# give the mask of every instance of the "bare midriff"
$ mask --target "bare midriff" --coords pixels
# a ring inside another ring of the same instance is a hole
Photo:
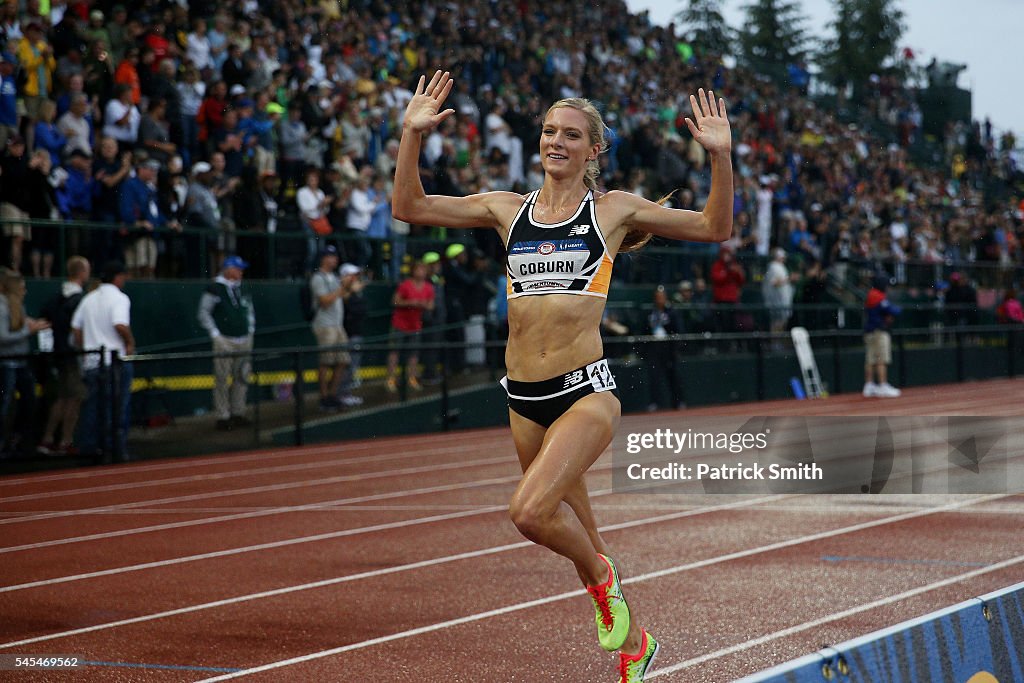
[[[528,382],[545,380],[571,371],[600,359],[603,355],[603,346],[600,331],[600,324],[606,301],[603,297],[562,294],[546,294],[520,297],[509,301],[509,338],[506,350],[506,365],[508,376],[512,380]]]

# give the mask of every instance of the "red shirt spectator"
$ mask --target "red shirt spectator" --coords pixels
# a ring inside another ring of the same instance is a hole
[[[396,290],[393,302],[394,306],[391,324],[394,330],[406,333],[415,333],[422,330],[422,315],[424,309],[432,306],[434,301],[434,289],[432,284],[425,279],[426,269],[420,263],[414,266],[413,276],[402,281]]]
[[[741,289],[746,279],[742,266],[736,261],[731,248],[723,245],[720,249],[719,257],[712,266],[711,270],[712,292],[712,300],[716,303],[738,303]]]
[[[214,135],[223,127],[224,114],[228,107],[226,83],[222,80],[214,83],[210,89],[209,95],[203,100],[197,113],[196,119],[199,127],[198,134],[198,140],[202,142],[213,139]]]
[[[164,35],[164,28],[163,24],[157,24],[153,28],[144,38],[145,45],[153,50],[154,58],[150,68],[154,73],[158,70],[161,62],[169,56],[170,43]]]

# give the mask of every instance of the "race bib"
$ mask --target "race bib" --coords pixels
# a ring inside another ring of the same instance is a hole
[[[602,359],[586,366],[585,372],[595,392],[603,392],[612,390],[617,388],[614,377],[610,370],[607,359]]]

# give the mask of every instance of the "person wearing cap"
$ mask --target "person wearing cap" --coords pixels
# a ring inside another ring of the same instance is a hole
[[[105,16],[102,10],[98,9],[94,9],[90,11],[87,25],[82,28],[81,32],[86,42],[91,45],[97,41],[101,41],[105,46],[111,44],[109,31],[105,28]]]
[[[10,135],[18,131],[17,93],[17,80],[15,76],[17,64],[13,54],[3,51],[0,55],[0,152],[6,147],[7,140]]]
[[[265,110],[265,106],[257,107],[255,101],[250,98],[245,98],[238,103],[239,118],[238,127],[240,133],[243,137],[243,148],[246,159],[260,171],[276,168],[276,161],[273,152],[274,145],[273,138],[274,121],[270,118]],[[260,93],[257,97],[260,102],[265,102],[266,94]]]
[[[214,354],[214,378],[213,403],[217,430],[229,430],[251,424],[245,414],[255,328],[255,314],[251,297],[242,288],[243,273],[249,264],[237,255],[229,255],[223,261],[220,273],[206,289],[200,299],[197,317],[200,325],[210,337]]]
[[[353,263],[344,263],[339,270],[342,286],[348,290],[348,295],[344,300],[343,326],[350,343],[358,346],[364,340],[363,327],[367,314],[367,304],[363,294],[366,284],[363,278],[363,269]],[[352,390],[361,386],[361,381],[358,375],[361,367],[362,352],[354,348],[350,353],[350,364],[341,383],[339,399],[345,405],[358,405],[362,403],[362,399],[351,394]]]
[[[792,306],[794,294],[794,282],[799,276],[795,273],[791,275],[786,265],[787,254],[784,249],[776,248],[772,251],[772,259],[767,268],[762,284],[762,294],[768,313],[771,333],[780,334],[786,331],[787,325],[792,314]],[[777,350],[782,347],[781,339],[773,338],[771,344],[773,349]]]
[[[525,537],[570,560],[593,600],[599,643],[608,651],[619,650],[623,680],[641,681],[659,646],[630,613],[608,547],[599,533],[583,476],[611,442],[621,413],[615,384],[599,334],[614,258],[619,252],[639,248],[654,235],[676,240],[722,242],[731,236],[733,208],[730,126],[723,101],[702,90],[689,98],[694,116],[685,120],[689,131],[708,152],[711,169],[711,188],[703,212],[669,208],[622,191],[598,191],[599,155],[608,148],[601,115],[590,101],[574,98],[558,101],[545,113],[539,145],[545,177],[543,187],[524,196],[513,192],[494,192],[458,197],[425,194],[418,165],[424,136],[456,112],[441,108],[455,84],[448,72],[437,71],[430,79],[422,77],[404,115],[393,199],[394,215],[410,223],[461,228],[491,228],[506,243],[510,333],[505,356],[508,375],[501,383],[507,392],[512,433],[524,474],[508,506],[511,520]],[[540,665],[535,658],[526,664],[528,673]]]
[[[218,201],[212,189],[213,181],[212,166],[206,162],[198,162],[192,166],[191,177],[185,202],[185,224],[191,228],[204,231],[206,235],[198,237],[187,235],[185,241],[195,248],[199,239],[205,239],[212,265],[196,263],[196,253],[192,254],[193,261],[189,265],[190,274],[196,275],[200,269],[206,274],[216,270],[216,264],[222,259],[218,249],[217,235],[222,226],[221,213]]]
[[[331,348],[350,343],[344,327],[344,300],[350,295],[352,284],[341,279],[336,271],[339,263],[338,249],[332,245],[328,245],[320,252],[319,267],[311,276],[309,286],[316,313],[312,321],[312,330],[322,350],[319,355],[318,379],[321,410],[335,411],[348,401],[339,396],[342,380],[345,376],[347,367],[352,363],[349,350]]]
[[[158,255],[154,234],[158,230],[167,227],[174,229],[180,229],[176,222],[168,221],[159,208],[156,184],[160,163],[154,160],[147,160],[136,164],[136,175],[128,179],[122,183],[119,205],[121,222],[125,225],[121,233],[125,240],[124,248],[126,265],[131,276],[151,279],[154,275]]]
[[[445,325],[447,313],[446,308],[444,278],[442,274],[442,259],[440,254],[434,250],[422,254],[421,261],[428,269],[428,279],[434,290],[434,304],[432,309],[423,310],[423,332],[422,338],[425,344],[438,344],[444,340],[444,332],[440,329]],[[424,349],[421,358],[423,369],[422,380],[424,384],[433,384],[439,381],[439,372],[442,349],[438,347]]]
[[[889,284],[889,274],[881,273],[874,276],[871,288],[866,296],[864,310],[865,374],[865,383],[862,393],[865,397],[895,398],[901,396],[901,391],[890,384],[888,380],[888,366],[891,362],[891,336],[889,329],[900,312],[900,308],[889,301],[887,291]]]
[[[386,388],[390,394],[398,391],[397,370],[401,355],[407,355],[405,379],[407,386],[415,390],[423,389],[418,379],[418,351],[423,323],[423,313],[432,309],[434,304],[434,288],[427,279],[428,266],[421,261],[413,264],[411,274],[398,285],[392,299],[391,334],[394,348],[388,353]]]
[[[677,305],[677,309],[683,329],[686,333],[703,333],[708,331],[708,302],[705,298],[699,298],[694,283],[689,280],[682,280],[679,284],[676,292],[673,296],[673,302]],[[694,353],[698,350],[695,345],[684,344],[681,349],[682,353]],[[703,279],[698,279],[698,283],[703,286]],[[705,285],[703,295],[707,295]]]
[[[474,288],[481,285],[480,275],[469,267],[469,255],[464,244],[456,243],[448,246],[445,251],[445,260],[442,269],[445,286],[444,290],[446,315],[446,323],[448,327],[445,332],[446,341],[461,345],[465,343],[465,326],[468,319],[467,307]],[[462,371],[466,364],[466,349],[461,346],[452,346],[447,350],[447,363],[449,371],[457,373]]]
[[[119,261],[109,261],[101,268],[101,284],[91,292],[85,295],[72,316],[71,325],[75,346],[87,352],[82,357],[82,367],[87,396],[81,411],[77,441],[83,455],[128,460],[127,433],[130,422],[130,400],[133,371],[131,362],[121,362],[113,366],[113,352],[120,357],[135,354],[135,342],[131,327],[131,301],[123,291],[127,278],[125,265]],[[99,402],[112,394],[110,389],[116,389],[119,400],[117,412],[121,421],[115,425],[111,420],[113,401],[104,409],[100,409]],[[101,430],[100,415],[104,416],[106,423]],[[103,441],[99,439],[101,432],[105,437]]]

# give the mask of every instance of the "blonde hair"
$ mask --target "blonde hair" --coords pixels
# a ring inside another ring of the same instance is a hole
[[[600,113],[593,102],[585,98],[567,98],[558,101],[551,105],[545,115],[545,119],[557,108],[570,108],[578,111],[583,114],[587,122],[588,134],[590,144],[599,146],[598,155],[607,152],[609,144],[605,133],[608,129]],[[618,250],[621,253],[639,250],[651,239],[652,234],[639,230],[629,230],[625,236]],[[584,178],[585,185],[592,191],[597,190],[597,179],[600,174],[600,165],[596,157],[587,163]]]
[[[85,257],[78,255],[74,255],[67,260],[66,267],[66,273],[69,278],[75,278],[81,276],[90,266],[89,262]]]

